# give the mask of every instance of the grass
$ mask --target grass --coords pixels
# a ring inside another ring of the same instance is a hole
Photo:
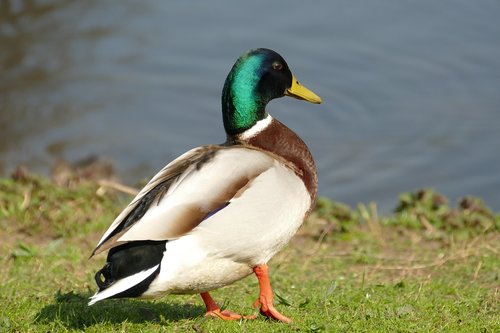
[[[145,301],[124,299],[102,301],[91,307],[86,306],[95,289],[93,274],[103,264],[104,256],[88,261],[88,256],[102,233],[131,198],[93,183],[75,183],[68,187],[60,187],[43,178],[29,176],[18,180],[0,179],[0,305],[0,332],[64,332],[73,331],[104,332],[414,332],[498,332],[500,325],[499,305],[500,219],[475,198],[465,198],[454,208],[439,194],[429,190],[402,194],[395,213],[388,217],[377,217],[376,204],[360,205],[355,209],[321,198],[314,212],[287,248],[270,261],[271,279],[276,295],[276,307],[295,321],[289,325],[269,321],[261,317],[251,321],[226,322],[205,318],[201,300],[198,295],[171,296],[155,301]],[[258,285],[255,277],[249,277],[232,285],[213,292],[214,298],[225,307],[244,314],[256,313],[251,306],[257,295]]]

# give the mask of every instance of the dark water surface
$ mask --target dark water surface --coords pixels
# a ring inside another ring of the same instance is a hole
[[[268,47],[282,53],[299,80],[322,97],[324,103],[318,106],[286,98],[271,102],[268,111],[292,128],[308,143],[319,166],[320,194],[351,204],[375,200],[386,211],[393,207],[398,193],[430,185],[453,199],[470,194],[483,197],[488,205],[500,211],[500,2],[495,0],[348,1],[342,0],[270,2],[266,1],[170,2],[158,0],[140,1],[23,1],[3,0],[0,5],[0,170],[5,176],[21,163],[38,172],[47,173],[57,157],[72,161],[95,153],[113,159],[121,179],[130,184],[151,175],[171,160],[192,147],[208,143],[219,143],[225,140],[220,113],[220,94],[225,77],[237,57],[249,48]]]

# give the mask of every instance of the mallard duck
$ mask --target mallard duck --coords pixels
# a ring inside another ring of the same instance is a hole
[[[254,273],[259,281],[260,292],[254,307],[260,307],[260,314],[285,323],[292,320],[277,311],[273,304],[273,294],[268,274],[267,262],[289,241],[311,211],[317,192],[317,175],[314,160],[306,144],[291,130],[266,112],[266,106],[272,99],[288,96],[314,103],[321,103],[321,98],[298,82],[281,56],[272,50],[261,48],[244,53],[236,62],[227,76],[222,93],[222,114],[227,141],[219,145],[208,145],[192,149],[170,163],[156,174],[114,221],[99,241],[91,256],[108,251],[106,264],[94,275],[99,291],[90,299],[89,306],[106,298],[134,297],[154,298],[169,294],[200,294],[206,306],[206,315],[228,320],[247,318],[228,310],[221,311],[208,292],[225,286]]]

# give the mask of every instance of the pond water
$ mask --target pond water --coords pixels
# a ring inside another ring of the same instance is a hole
[[[4,0],[0,6],[0,172],[6,176],[19,164],[26,164],[31,170],[47,174],[57,157],[72,161],[94,154],[108,157],[114,161],[118,175],[128,185],[149,177],[175,157],[195,146],[225,140],[220,113],[220,94],[225,77],[238,56],[250,48],[268,47],[282,54],[299,80],[322,97],[324,102],[318,106],[288,98],[272,101],[267,110],[298,133],[310,147],[318,166],[321,195],[353,205],[359,202],[376,201],[384,212],[393,209],[398,193],[430,186],[453,199],[469,194],[482,197],[495,210],[500,209],[500,2],[492,0],[351,1],[339,0],[271,2],[267,1],[170,2],[159,0],[135,1],[72,1],[68,0],[26,1]]]

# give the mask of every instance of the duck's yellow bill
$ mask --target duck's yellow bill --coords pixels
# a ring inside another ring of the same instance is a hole
[[[293,75],[292,76],[292,84],[290,88],[285,91],[285,95],[293,97],[299,99],[311,102],[311,103],[320,104],[322,101],[320,97],[310,90],[304,86],[301,85]]]

